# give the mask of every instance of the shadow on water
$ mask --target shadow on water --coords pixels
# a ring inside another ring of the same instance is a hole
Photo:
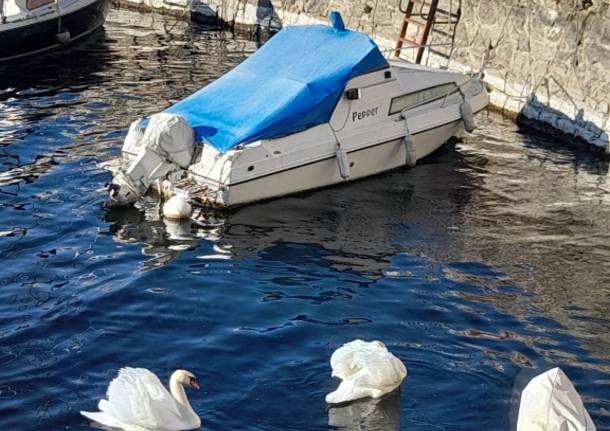
[[[100,72],[107,68],[109,63],[112,59],[112,51],[108,42],[108,37],[103,26],[86,37],[66,47],[62,47],[42,53],[38,55],[28,56],[15,61],[5,62],[0,65],[0,102],[4,102],[8,99],[34,95],[54,95],[59,91],[66,91],[72,87],[81,90],[91,85],[104,83],[104,76]],[[49,64],[55,65],[49,70]]]
[[[50,51],[38,56],[30,56],[15,62],[8,62],[0,65],[0,106],[2,113],[0,120],[0,148],[27,138],[33,132],[36,125],[47,118],[54,115],[58,110],[76,110],[82,102],[81,92],[92,86],[104,85],[107,80],[100,72],[104,70],[112,59],[112,55],[104,29],[99,29],[81,41],[69,47]],[[53,68],[49,69],[49,64],[56,64]]]
[[[21,148],[11,148],[11,146],[36,135],[42,136],[39,126],[53,117],[60,110],[66,112],[66,122],[51,120],[52,126],[60,124],[67,128],[70,117],[77,119],[82,112],[82,106],[95,109],[95,104],[85,104],[81,93],[93,86],[102,86],[108,79],[100,72],[106,69],[112,60],[112,52],[107,42],[107,38],[103,27],[69,48],[63,48],[47,52],[39,56],[33,56],[0,65],[0,108],[2,112],[0,119],[0,162],[4,165],[0,169],[0,187],[14,185],[22,181],[30,182],[57,166],[59,160],[69,158],[69,150],[65,147],[54,148],[41,154],[36,154],[35,144],[24,152]],[[41,137],[40,143],[52,141],[68,144],[68,140],[60,133],[52,131],[49,137]],[[49,64],[56,64],[55,68],[49,69]]]
[[[595,123],[584,119],[584,109],[578,107],[569,94],[559,85],[564,95],[572,104],[573,118],[539,100],[534,93],[529,95],[526,102],[519,113],[518,122],[536,130],[540,130],[546,135],[561,139],[571,147],[575,145],[580,145],[591,149],[591,143],[595,142],[598,148],[594,148],[600,155],[605,152],[606,158],[610,147],[609,135]],[[545,78],[546,87],[551,83],[559,84],[555,77]]]
[[[529,161],[539,163],[541,167],[547,164],[552,165],[557,163],[570,164],[575,172],[583,170],[592,175],[605,176],[610,172],[610,158],[587,150],[591,149],[578,144],[572,141],[572,145],[567,145],[559,146],[553,136],[540,131],[540,127],[536,128],[529,127],[527,122],[520,122],[517,130],[523,145],[529,149],[527,157]]]

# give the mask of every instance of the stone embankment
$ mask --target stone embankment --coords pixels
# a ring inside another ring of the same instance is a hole
[[[454,48],[449,61],[432,53],[424,60],[430,65],[478,72],[488,52],[484,78],[491,89],[491,104],[506,114],[516,116],[518,120],[550,133],[555,133],[569,142],[585,142],[610,153],[610,0],[461,0],[461,20],[456,28]],[[277,30],[286,25],[325,22],[330,10],[340,10],[348,27],[370,34],[383,49],[391,50],[404,16],[399,9],[398,0],[113,0],[120,4],[165,11],[199,20],[210,19],[231,25],[244,25],[266,30]],[[448,10],[450,2],[455,11],[458,0],[441,0],[441,6]],[[429,44],[444,42],[442,34],[434,32]],[[409,58],[408,50],[402,55]]]

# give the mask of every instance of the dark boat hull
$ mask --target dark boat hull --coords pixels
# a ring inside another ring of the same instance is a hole
[[[0,61],[8,60],[45,51],[63,45],[67,42],[60,43],[57,38],[59,23],[59,18],[55,17],[50,19],[29,24],[6,30],[2,30],[0,24]],[[98,0],[73,12],[61,16],[61,28],[69,32],[69,39],[68,43],[76,40],[90,33],[104,23],[108,8],[108,0]]]

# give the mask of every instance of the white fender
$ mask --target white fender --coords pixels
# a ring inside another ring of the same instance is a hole
[[[464,129],[468,132],[471,132],[475,130],[476,126],[472,109],[471,104],[467,101],[463,101],[460,106],[460,113],[464,125]]]
[[[336,152],[336,156],[340,174],[343,179],[348,179],[350,175],[350,169],[349,162],[346,151],[339,147]]]
[[[187,199],[181,196],[175,195],[170,198],[167,202],[165,202],[162,208],[163,216],[171,220],[175,220],[186,219],[190,217],[192,212],[192,208]]]
[[[59,32],[55,34],[55,39],[61,44],[67,44],[71,39],[71,35],[69,31],[64,29],[64,30]]]
[[[403,139],[403,143],[405,147],[406,154],[405,155],[405,165],[411,168],[415,166],[417,161],[416,148],[415,150],[414,140],[409,130],[408,119],[403,112],[401,116],[403,122],[405,127],[405,135]]]
[[[415,167],[417,160],[413,137],[407,133],[403,139],[403,142],[405,146],[406,154],[406,158],[405,162],[406,166],[411,167]]]

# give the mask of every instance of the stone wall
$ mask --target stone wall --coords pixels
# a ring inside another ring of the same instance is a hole
[[[521,119],[529,119],[531,124],[547,124],[568,135],[608,150],[610,125],[610,2],[601,0],[577,0],[483,1],[465,0],[464,5],[464,18],[458,29],[455,62],[471,66],[481,61],[481,53],[491,45],[490,60],[486,70],[486,80],[493,88],[493,104],[506,111],[519,114]]]
[[[455,46],[448,67],[465,71],[479,71],[487,52],[489,58],[485,70],[485,79],[491,89],[491,102],[493,106],[533,126],[559,132],[570,142],[586,142],[610,152],[610,0],[461,0],[462,17],[456,31]],[[367,33],[373,37],[383,50],[391,50],[404,16],[398,8],[398,0],[114,0],[120,3],[135,4],[182,13],[190,9],[192,18],[219,20],[227,24],[244,25],[276,30],[286,25],[325,22],[330,10],[341,11],[347,26]],[[431,54],[426,60],[430,65],[444,67],[448,65],[447,59]],[[446,40],[440,33],[433,33],[430,43],[435,44]],[[440,5],[447,10],[451,1],[455,10],[458,0],[442,0]],[[412,49],[402,55],[408,58]]]

